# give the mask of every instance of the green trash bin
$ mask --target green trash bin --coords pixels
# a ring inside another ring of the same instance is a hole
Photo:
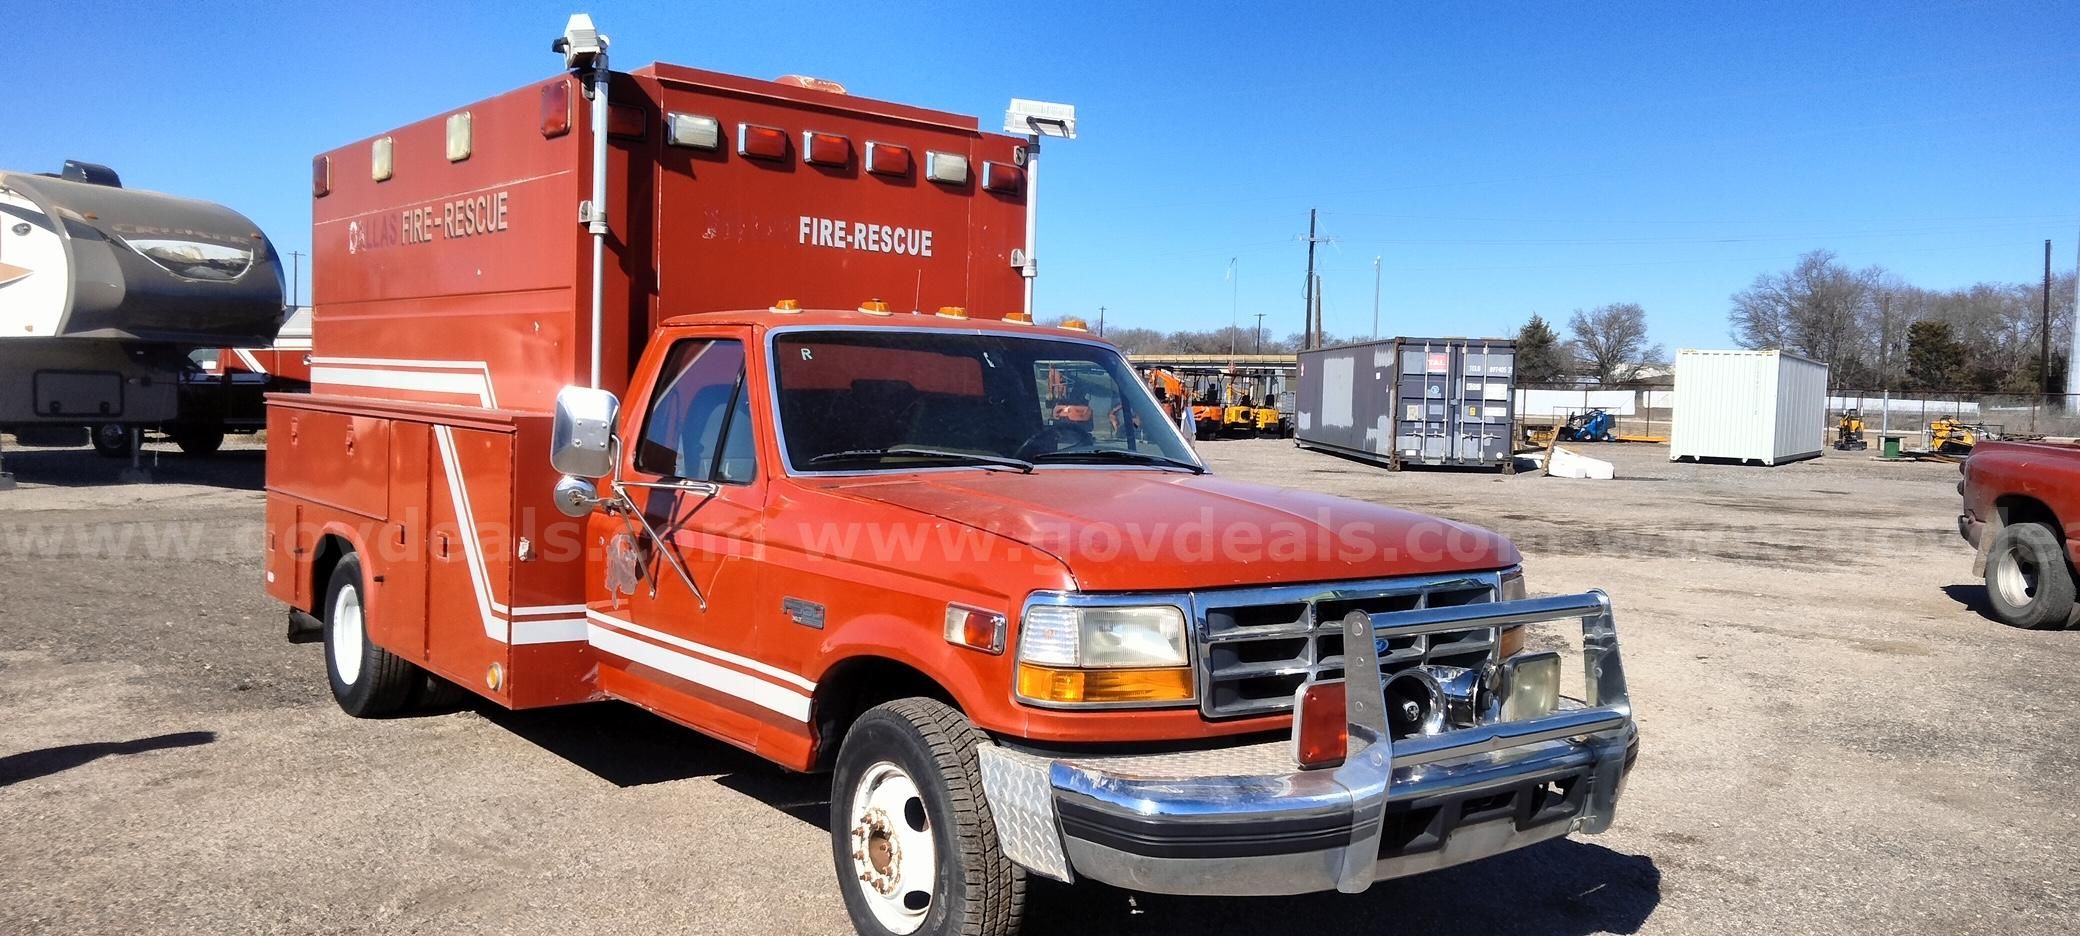
[[[1902,458],[1902,442],[1901,437],[1894,435],[1886,435],[1882,441],[1882,455],[1886,458]]]

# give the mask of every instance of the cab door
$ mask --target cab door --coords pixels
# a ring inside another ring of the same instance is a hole
[[[751,336],[748,329],[674,329],[671,342],[636,379],[622,420],[619,490],[636,508],[598,512],[589,522],[590,540],[604,549],[605,598],[590,602],[588,640],[601,656],[601,686],[606,692],[749,748],[762,727],[806,731],[809,682],[760,660],[757,609],[766,606],[757,551],[768,484],[756,456],[753,392],[745,364]]]

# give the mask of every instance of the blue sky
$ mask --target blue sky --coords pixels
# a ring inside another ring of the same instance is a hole
[[[1104,305],[1110,326],[1214,328],[1231,320],[1230,257],[1240,272],[1232,299],[1276,336],[1299,331],[1307,209],[1321,208],[1327,328],[1338,335],[1371,331],[1374,256],[1383,257],[1383,334],[1507,334],[1534,311],[1562,320],[1574,308],[1630,300],[1648,309],[1654,339],[1672,348],[1727,345],[1727,295],[1812,248],[1835,248],[1851,265],[1881,264],[1926,287],[2036,278],[2046,237],[2071,269],[2080,215],[2080,15],[2062,3],[1678,4],[1359,3],[1322,5],[636,4],[590,3],[621,69],[659,60],[763,77],[792,72],[835,78],[859,94],[979,115],[993,128],[1010,96],[1075,102],[1083,138],[1048,148],[1042,185],[1040,312],[1090,315]],[[546,47],[575,3],[72,3],[10,4],[11,65],[0,77],[0,167],[45,171],[69,156],[113,165],[129,184],[222,201],[253,216],[284,250],[308,250],[308,159],[315,152],[552,74],[560,64]]]

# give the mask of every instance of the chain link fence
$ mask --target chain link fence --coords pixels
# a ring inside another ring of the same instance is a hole
[[[1963,391],[1943,391],[1831,390],[1827,418],[1829,426],[1835,425],[1843,411],[1853,408],[1861,412],[1867,433],[1891,433],[1927,439],[1931,422],[1944,420],[1985,429],[1996,437],[2033,436],[2068,438],[2080,436],[2080,395],[2054,394],[2005,394]]]
[[[2005,394],[1968,391],[1918,391],[1831,389],[1823,421],[1831,444],[1843,413],[1852,409],[1859,411],[1872,442],[1889,433],[1900,438],[1905,448],[1917,448],[1930,441],[1929,424],[1942,420],[1985,430],[1989,437],[2043,437],[2059,439],[2080,437],[2080,394]],[[1601,409],[1612,418],[1614,434],[1645,440],[1667,439],[1676,416],[1674,391],[1667,387],[1606,387],[1577,385],[1520,386],[1517,391],[1516,405],[1520,427],[1559,426],[1578,415]]]

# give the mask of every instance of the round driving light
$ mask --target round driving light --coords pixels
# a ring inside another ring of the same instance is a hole
[[[491,663],[487,669],[485,680],[488,691],[499,692],[503,683],[503,669],[499,663]]]
[[[1443,691],[1436,677],[1420,669],[1413,669],[1394,675],[1384,686],[1387,717],[1390,737],[1397,738],[1441,733],[1445,727],[1446,707]]]

